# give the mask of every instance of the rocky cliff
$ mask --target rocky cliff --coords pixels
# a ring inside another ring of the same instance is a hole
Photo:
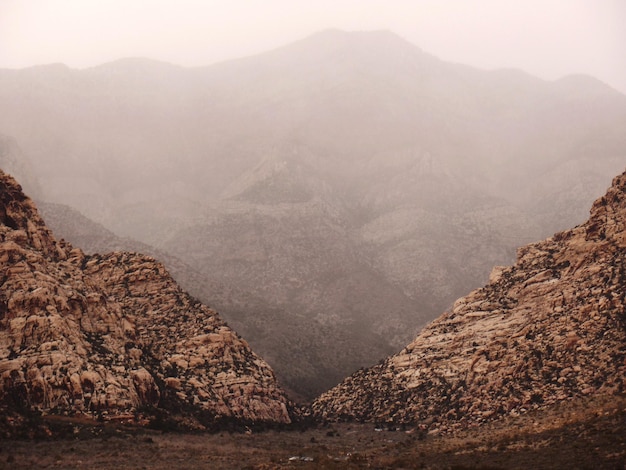
[[[589,221],[571,230],[558,233],[547,240],[519,248],[515,266],[495,268],[487,285],[456,301],[452,309],[427,326],[413,342],[398,354],[367,370],[361,370],[316,400],[313,406],[314,413],[323,418],[346,419],[398,423],[418,423],[435,428],[453,429],[497,418],[506,414],[515,414],[579,396],[624,393],[626,374],[626,173],[616,177],[607,193],[593,204]]]
[[[0,408],[7,413],[38,411],[48,414],[81,414],[92,416],[133,419],[167,414],[194,426],[213,427],[225,421],[289,423],[286,399],[270,367],[251,351],[246,342],[224,324],[217,314],[182,291],[159,262],[150,257],[127,252],[116,252],[105,255],[88,255],[66,243],[57,241],[39,216],[35,206],[11,177],[0,171],[0,385]]]

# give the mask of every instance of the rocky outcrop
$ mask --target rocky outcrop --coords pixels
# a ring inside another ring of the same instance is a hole
[[[285,397],[268,365],[251,351],[246,342],[224,324],[217,314],[182,291],[159,262],[150,257],[126,252],[116,252],[106,255],[88,255],[66,243],[56,241],[39,216],[35,207],[12,178],[0,171],[0,383],[0,407],[9,412],[32,410],[48,413],[134,418],[153,415],[161,410],[201,426],[214,426],[225,420],[284,423],[290,420]]]
[[[538,408],[570,398],[588,395],[625,393],[626,372],[626,172],[615,179],[607,194],[593,204],[589,221],[573,229],[556,234],[547,240],[519,248],[515,266],[495,268],[487,285],[456,301],[452,309],[427,326],[416,339],[400,353],[367,370],[361,370],[316,400],[312,407],[316,415],[328,419],[346,419],[398,423],[420,423],[427,427],[452,429]]]

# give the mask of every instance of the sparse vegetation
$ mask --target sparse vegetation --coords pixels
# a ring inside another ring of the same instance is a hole
[[[38,435],[38,440],[0,440],[0,468],[17,469],[54,467],[115,469],[148,467],[152,469],[195,468],[228,469],[240,468],[261,469],[358,469],[362,468],[493,469],[524,469],[533,468],[552,469],[575,468],[614,469],[626,466],[626,397],[614,398],[599,397],[564,403],[536,412],[514,418],[510,417],[499,421],[446,436],[422,435],[414,427],[403,430],[376,430],[372,424],[353,424],[313,425],[303,429],[239,430],[189,434],[119,425],[90,423],[68,418],[47,418],[39,421],[40,426],[44,422],[53,435]]]

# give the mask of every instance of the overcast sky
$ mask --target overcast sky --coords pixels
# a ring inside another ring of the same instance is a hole
[[[390,30],[439,58],[484,68],[515,67],[545,79],[555,79],[571,73],[589,73],[626,94],[626,0],[258,0],[0,0],[0,68],[17,68],[60,61],[78,69],[125,57],[148,57],[186,66],[207,65],[215,62],[254,54],[275,48],[327,28],[350,30]]]

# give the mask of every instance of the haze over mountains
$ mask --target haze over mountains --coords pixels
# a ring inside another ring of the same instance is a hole
[[[368,370],[359,371],[316,400],[312,407],[323,419],[361,420],[392,424],[409,423],[448,430],[548,407],[556,403],[588,396],[623,395],[626,375],[626,195],[626,172],[615,178],[607,193],[593,204],[589,220],[582,225],[519,249],[515,265],[495,268],[488,284],[457,300],[452,308],[430,324],[402,351]]]
[[[488,284],[456,302],[453,309],[429,324],[405,350],[368,370],[361,370],[306,407],[291,408],[267,364],[213,312],[183,292],[155,259],[131,252],[87,255],[63,241],[56,242],[32,203],[12,178],[0,171],[0,423],[0,435],[7,439],[9,464],[21,469],[61,464],[79,466],[108,464],[117,467],[148,461],[162,467],[186,465],[240,467],[243,460],[254,465],[288,468],[296,461],[316,462],[315,466],[371,466],[389,468],[433,464],[440,469],[456,463],[565,467],[621,468],[626,461],[624,385],[626,361],[625,270],[626,173],[614,179],[613,186],[593,206],[588,223],[518,250],[518,261],[513,267],[495,267]],[[156,433],[142,428],[221,431],[218,436]],[[131,447],[110,453],[112,438]],[[269,426],[281,426],[282,432],[252,432]],[[405,433],[379,433],[385,429],[396,432],[405,425],[412,427]],[[307,409],[313,411],[313,420],[300,421]],[[350,421],[346,425],[328,424],[328,419]],[[64,206],[51,206],[51,211],[72,212]],[[377,428],[354,421],[376,421]],[[224,429],[247,431],[225,435]],[[301,424],[288,426],[292,416]]]
[[[71,206],[115,233],[155,247],[191,267],[195,281],[192,293],[216,308],[276,370],[279,377],[294,393],[311,398],[349,373],[403,347],[427,321],[436,317],[458,297],[484,283],[492,266],[511,262],[515,247],[582,222],[591,203],[626,163],[626,97],[590,77],[573,76],[549,83],[515,70],[483,71],[437,59],[390,32],[352,33],[330,30],[256,57],[191,69],[140,59],[127,59],[80,71],[58,65],[0,71],[0,132],[16,140],[2,140],[6,156],[21,152],[23,184],[37,189],[39,200]],[[71,220],[65,211],[56,229],[61,237]]]

